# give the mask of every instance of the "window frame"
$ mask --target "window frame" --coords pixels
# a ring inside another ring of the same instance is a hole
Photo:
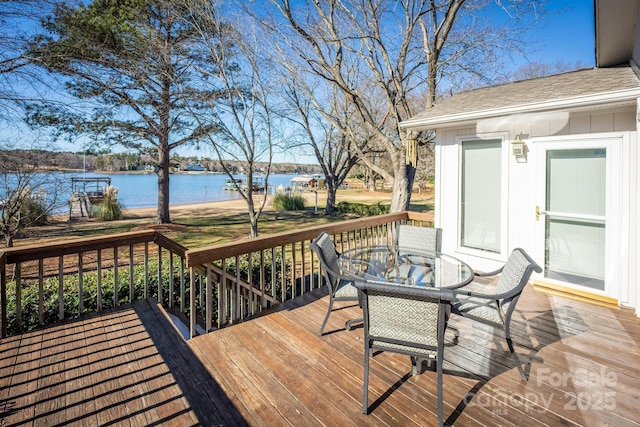
[[[477,134],[457,136],[456,141],[458,148],[458,168],[457,209],[458,211],[456,245],[458,253],[490,259],[499,260],[504,260],[508,251],[508,241],[509,183],[509,142],[508,133],[489,133],[485,134]],[[499,210],[500,214],[499,229],[500,234],[499,247],[499,251],[486,250],[462,245],[463,227],[463,208],[462,204],[463,198],[463,183],[464,179],[463,172],[463,143],[468,143],[499,140],[501,145],[500,154],[500,196],[501,204]]]

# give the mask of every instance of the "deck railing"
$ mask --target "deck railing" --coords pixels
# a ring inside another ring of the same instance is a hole
[[[0,309],[2,337],[44,325],[56,320],[62,320],[105,309],[138,299],[154,297],[165,306],[177,308],[188,317],[191,337],[197,335],[199,325],[205,332],[241,321],[281,302],[293,298],[321,286],[319,265],[309,248],[310,241],[323,231],[332,235],[339,252],[363,244],[393,242],[397,224],[408,222],[430,225],[429,216],[408,212],[401,212],[312,227],[202,248],[189,250],[155,231],[132,232],[102,237],[79,239],[66,242],[11,248],[0,251]]]

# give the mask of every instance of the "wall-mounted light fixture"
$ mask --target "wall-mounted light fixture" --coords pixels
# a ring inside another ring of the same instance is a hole
[[[522,156],[524,155],[525,145],[524,141],[521,140],[519,135],[516,135],[516,140],[511,142],[512,152],[513,156]]]

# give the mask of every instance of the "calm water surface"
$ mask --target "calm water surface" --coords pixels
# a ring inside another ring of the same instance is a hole
[[[118,189],[118,199],[125,209],[157,206],[157,174],[109,174],[56,172],[58,184],[50,183],[50,185],[61,185],[65,194],[59,194],[65,203],[71,195],[71,177],[107,177],[111,178],[111,184]],[[238,199],[242,197],[235,191],[223,190],[227,174],[214,174],[199,173],[195,174],[170,174],[170,206],[187,204]],[[5,197],[5,188],[15,188],[16,177],[10,174],[0,174],[0,201]],[[270,175],[268,185],[272,188],[291,185],[290,181],[295,175]],[[58,213],[67,212],[68,206],[61,206]],[[39,173],[36,178],[41,180]],[[46,191],[51,194],[54,190]],[[47,190],[48,184],[43,188]]]
[[[177,205],[206,202],[240,199],[241,197],[237,192],[223,189],[225,180],[228,176],[224,174],[171,174],[170,179],[170,205]],[[118,188],[118,198],[125,209],[157,206],[157,174],[108,174],[80,173],[68,175],[78,177],[110,177],[112,186]],[[290,185],[290,180],[296,175],[269,175],[269,186]]]

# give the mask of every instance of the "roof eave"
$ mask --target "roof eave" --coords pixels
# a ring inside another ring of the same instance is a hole
[[[405,129],[422,130],[431,130],[441,127],[449,127],[453,125],[461,125],[473,123],[479,120],[516,114],[537,113],[558,110],[567,110],[576,111],[595,106],[602,107],[634,104],[640,96],[640,88],[630,89],[549,101],[476,111],[441,116],[430,118],[422,118],[418,117],[401,122],[400,127]]]

